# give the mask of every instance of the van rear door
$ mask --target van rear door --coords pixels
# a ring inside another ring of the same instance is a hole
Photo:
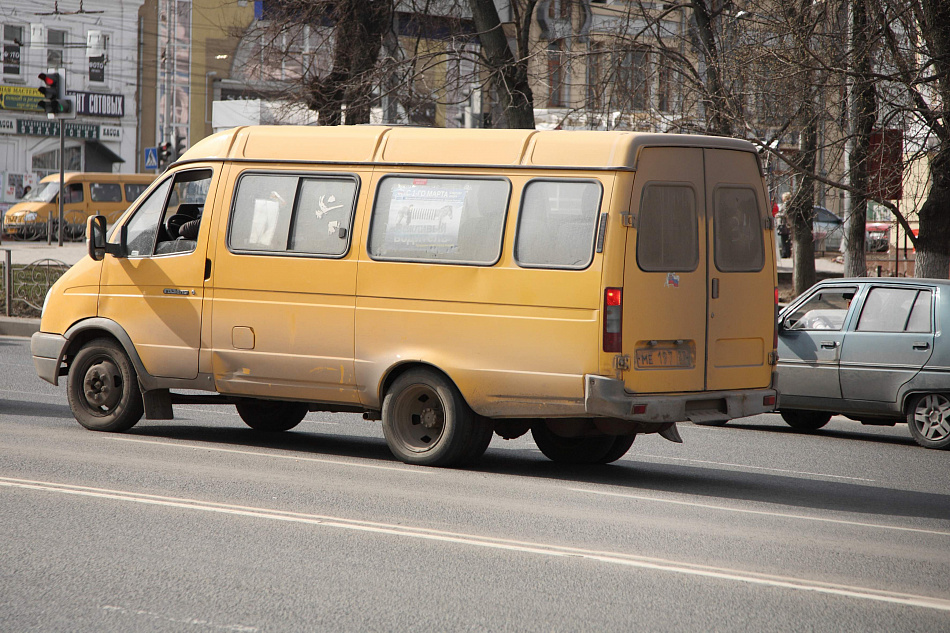
[[[631,202],[635,229],[628,230],[624,270],[622,348],[628,368],[623,374],[627,390],[639,393],[668,393],[759,388],[768,386],[772,377],[767,355],[772,349],[774,318],[774,278],[761,180],[754,154],[731,150],[656,147],[643,149],[639,154]]]

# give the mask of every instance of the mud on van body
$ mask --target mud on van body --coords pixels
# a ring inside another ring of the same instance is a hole
[[[621,458],[639,433],[658,433],[677,442],[676,421],[715,422],[774,409],[775,250],[762,176],[754,148],[744,141],[711,137],[610,132],[542,132],[519,130],[453,130],[350,127],[245,127],[217,134],[194,145],[120,220],[107,239],[102,219],[90,219],[90,253],[53,286],[32,349],[38,374],[53,384],[66,375],[70,405],[79,422],[93,430],[125,431],[141,418],[170,419],[176,403],[232,402],[248,426],[265,431],[290,430],[310,411],[362,412],[367,419],[381,419],[387,442],[395,456],[407,463],[445,465],[474,462],[496,434],[509,439],[531,431],[542,453],[557,461],[604,463]]]
[[[151,174],[120,174],[93,172],[68,172],[63,176],[66,194],[64,198],[64,236],[68,239],[82,239],[88,218],[95,215],[104,215],[110,225],[114,223],[156,177]],[[55,225],[58,221],[58,196],[60,188],[59,173],[44,177],[33,192],[5,212],[3,224],[4,236],[26,239],[37,239],[46,236],[49,221],[51,216]]]

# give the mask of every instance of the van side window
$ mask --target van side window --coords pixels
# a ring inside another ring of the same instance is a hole
[[[756,272],[762,270],[764,263],[764,246],[763,227],[755,192],[752,188],[723,186],[716,189],[714,196],[714,256],[717,269],[723,272]]]
[[[136,210],[134,214],[126,224],[128,253],[130,257],[142,257],[151,255],[155,244],[159,220],[162,214],[171,184],[171,178],[167,180],[154,190],[151,194]],[[116,232],[112,233],[110,240],[116,239]]]
[[[871,289],[864,304],[857,328],[858,331],[886,332],[908,332],[929,333],[931,329],[930,309],[931,291],[902,288],[890,288],[876,287]]]
[[[69,204],[80,203],[84,201],[83,186],[81,183],[75,183],[66,185],[66,194],[64,200],[64,204]]]
[[[122,202],[122,192],[120,183],[90,183],[90,197],[92,201],[99,202]]]
[[[686,185],[664,184],[647,184],[642,191],[638,216],[637,235],[637,259],[640,269],[650,272],[694,271],[699,263],[698,219],[696,212],[695,193],[692,187]]]
[[[125,200],[130,203],[134,202],[148,187],[150,185],[146,184],[133,183],[131,184],[128,183],[124,185],[125,196]]]
[[[351,221],[357,187],[355,180],[326,178],[317,179],[301,178],[288,249],[293,252],[337,256],[346,252],[348,242],[347,237]]]
[[[572,269],[586,268],[592,260],[595,228],[601,202],[602,188],[599,182],[534,180],[526,185],[523,195],[515,246],[515,259],[521,266]]]
[[[374,259],[404,261],[432,261],[486,265],[493,265],[500,257],[503,232],[511,185],[505,179],[449,178],[426,176],[387,176],[380,181],[373,209],[368,246],[369,253]]]

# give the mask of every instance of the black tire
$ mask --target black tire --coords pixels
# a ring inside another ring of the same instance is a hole
[[[598,463],[606,464],[614,462],[623,457],[629,450],[634,442],[636,435],[632,435],[616,436],[613,445]]]
[[[693,421],[693,424],[704,426],[708,426],[719,427],[725,426],[730,420],[720,420],[704,421],[700,420],[698,421]]]
[[[384,397],[382,408],[382,427],[387,444],[395,457],[408,464],[432,466],[454,466],[476,459],[485,449],[484,434],[490,439],[490,427],[472,411],[452,382],[433,370],[413,369],[399,376],[393,383]]]
[[[235,404],[238,412],[243,421],[252,429],[263,432],[281,432],[289,430],[297,426],[304,418],[310,409],[306,403],[279,401],[251,400],[244,400]]]
[[[604,435],[575,437],[571,438],[560,436],[552,432],[544,420],[540,420],[532,425],[531,432],[536,444],[543,454],[551,460],[560,463],[587,464],[606,463],[605,460],[612,451],[617,436]]]
[[[785,422],[791,427],[797,430],[806,431],[814,431],[820,429],[830,421],[832,414],[828,412],[786,409],[782,409],[779,413]]]
[[[67,381],[67,398],[73,414],[80,424],[91,431],[121,432],[132,428],[141,418],[144,412],[143,399],[134,367],[122,347],[112,339],[101,338],[90,341],[81,348],[70,365]]]
[[[460,459],[458,465],[466,465],[475,463],[483,456],[491,442],[494,435],[494,426],[492,421],[476,414],[472,430],[472,435],[469,442],[469,449]]]
[[[934,449],[950,449],[950,398],[943,394],[922,394],[913,398],[908,408],[907,421],[910,432],[915,441],[922,447]]]

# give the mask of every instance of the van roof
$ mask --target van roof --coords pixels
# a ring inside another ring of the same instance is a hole
[[[694,135],[641,133],[617,131],[552,131],[493,129],[460,129],[369,126],[247,126],[216,133],[194,144],[182,157],[182,161],[217,159],[248,160],[272,160],[355,164],[370,163],[420,165],[430,164],[447,165],[635,169],[640,149],[659,146],[721,148],[755,153],[755,147],[749,142],[732,138]]]
[[[155,174],[120,174],[105,172],[66,172],[64,175],[64,182],[89,181],[109,183],[117,182],[134,183],[151,183],[155,178]],[[55,182],[59,182],[59,174],[55,173],[44,177],[40,182],[44,183]]]

